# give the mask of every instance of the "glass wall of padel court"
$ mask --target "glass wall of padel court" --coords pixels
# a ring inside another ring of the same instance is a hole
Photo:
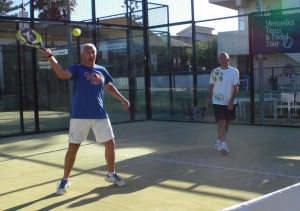
[[[226,17],[216,17],[205,20],[197,19],[195,14],[199,9],[194,7],[194,1],[175,2],[171,0],[159,1],[129,1],[117,0],[112,2],[91,0],[84,3],[80,1],[70,1],[70,7],[66,8],[66,1],[30,1],[26,4],[21,0],[16,3],[16,9],[0,15],[0,137],[67,129],[69,125],[73,82],[58,79],[51,69],[50,63],[42,57],[37,49],[20,45],[16,39],[17,29],[32,28],[40,33],[45,47],[50,48],[60,64],[65,67],[72,63],[80,63],[80,45],[87,42],[94,43],[97,48],[97,63],[105,67],[114,79],[113,83],[131,103],[130,111],[125,111],[117,100],[109,95],[105,95],[106,105],[112,123],[119,123],[144,120],[215,122],[212,108],[208,108],[203,118],[195,120],[192,115],[194,107],[204,105],[208,92],[210,71],[218,66],[218,52],[227,51],[231,58],[230,65],[238,68],[240,72],[240,90],[238,95],[237,118],[233,123],[238,124],[270,125],[300,127],[300,101],[300,12],[299,8],[277,10]],[[216,31],[211,25],[225,25],[229,23],[234,28]],[[82,33],[77,37],[72,36],[71,31],[75,28],[80,28]],[[173,11],[180,8],[180,13],[188,14],[178,17]]]

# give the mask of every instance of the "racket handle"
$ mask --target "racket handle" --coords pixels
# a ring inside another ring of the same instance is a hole
[[[53,54],[50,54],[46,57],[44,58],[49,58],[53,57]]]

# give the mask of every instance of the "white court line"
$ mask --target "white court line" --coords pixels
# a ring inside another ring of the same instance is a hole
[[[197,130],[204,128],[211,127],[216,127],[216,126],[212,124],[213,125],[209,125],[198,127],[200,126],[196,127],[195,127],[184,129],[169,130],[167,132],[163,132],[155,133],[147,135],[141,136],[137,136],[130,138],[117,138],[118,142],[120,141],[118,140],[131,140],[147,138],[155,136],[158,136],[166,134],[172,134],[177,133],[184,134],[188,131]]]
[[[179,164],[194,166],[204,167],[209,168],[219,169],[235,171],[246,173],[251,173],[264,175],[273,176],[283,177],[295,179],[300,179],[300,176],[296,176],[290,175],[273,173],[258,171],[244,169],[234,168],[219,166],[202,164],[189,162],[180,161],[167,159],[163,159],[155,158],[145,156],[141,158],[143,159],[152,160],[161,162],[165,162]],[[135,158],[127,154],[118,153],[118,154],[129,157],[133,158]]]
[[[179,161],[176,160],[162,159],[155,158],[144,156],[143,155],[142,159],[154,160],[156,161],[173,163],[180,164],[195,166],[210,168],[228,170],[236,171],[246,173],[260,174],[263,175],[274,176],[290,178],[295,179],[300,179],[300,176],[296,176],[283,174],[279,174],[266,172],[243,169],[219,166],[209,165],[196,163]],[[120,140],[130,140],[147,138],[159,135],[168,134],[180,133],[183,134],[183,132],[199,129],[210,127],[215,127],[214,123],[211,125],[207,125],[199,127],[200,126],[183,129],[178,129],[170,131],[165,132],[157,133],[141,136],[129,138],[117,139]],[[117,154],[121,155],[132,158],[135,158],[131,155],[119,153]]]

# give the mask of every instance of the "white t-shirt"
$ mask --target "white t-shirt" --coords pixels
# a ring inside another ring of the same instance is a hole
[[[212,100],[212,103],[215,104],[223,105],[227,105],[230,100],[232,96],[234,84],[235,85],[239,84],[239,72],[236,68],[229,66],[228,69],[224,70],[219,67],[213,70],[212,70],[209,83],[214,85]],[[235,99],[233,104],[237,104],[237,99]]]

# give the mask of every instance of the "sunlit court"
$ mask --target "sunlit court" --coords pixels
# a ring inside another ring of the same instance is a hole
[[[103,146],[96,143],[93,135],[89,134],[89,139],[82,146],[70,178],[72,184],[66,195],[60,196],[55,195],[56,185],[62,174],[64,157],[67,145],[67,135],[66,131],[16,137],[3,140],[0,146],[1,156],[0,167],[1,171],[0,210],[62,210],[66,209],[85,210],[218,210],[238,204],[295,184],[300,181],[299,168],[299,158],[298,128],[262,127],[238,125],[233,126],[229,132],[228,141],[230,152],[226,157],[213,150],[216,126],[212,124],[187,123],[152,121],[141,121],[141,122],[118,124],[113,125],[115,130],[117,146],[116,168],[128,185],[124,187],[116,187],[105,182],[106,167],[103,155]]]
[[[2,0],[0,6],[0,210],[105,210],[138,210],[263,211],[300,211],[300,201],[295,197],[300,195],[299,147],[300,103],[300,1],[287,0],[78,0]]]

